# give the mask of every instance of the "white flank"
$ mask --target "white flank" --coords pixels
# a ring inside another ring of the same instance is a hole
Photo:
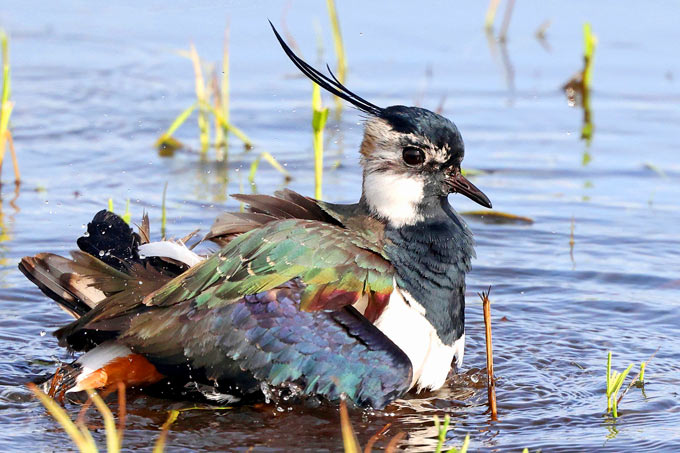
[[[65,393],[74,392],[78,392],[83,390],[79,385],[80,382],[97,370],[103,367],[117,358],[126,357],[133,354],[131,350],[125,346],[114,342],[106,342],[97,346],[80,357],[76,362],[82,367],[81,372],[76,378],[76,385]]]
[[[424,182],[419,178],[401,174],[374,171],[366,174],[363,187],[366,200],[371,209],[380,216],[386,219],[395,227],[410,225],[422,220],[422,216],[417,212],[417,206],[423,199]]]
[[[406,353],[412,363],[413,373],[412,387],[416,386],[418,391],[425,389],[435,390],[443,386],[450,370],[454,354],[460,353],[458,359],[462,366],[462,348],[464,344],[464,337],[455,342],[453,346],[448,346],[443,344],[432,325],[424,316],[424,308],[419,304],[408,304],[394,282],[394,289],[391,295],[387,306],[381,315],[374,324],[402,350]]]
[[[465,335],[464,331],[460,338],[455,341],[453,345],[454,351],[454,355],[456,362],[457,369],[461,367],[463,363],[465,344]]]
[[[190,250],[181,242],[167,241],[161,241],[157,242],[152,242],[145,244],[139,246],[139,253],[147,257],[153,256],[172,259],[186,264],[191,267],[201,262],[204,259],[199,255]]]

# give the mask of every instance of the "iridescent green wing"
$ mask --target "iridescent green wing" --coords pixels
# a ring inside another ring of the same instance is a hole
[[[290,280],[297,279],[305,286],[301,299],[301,309],[310,311],[325,309],[334,309],[357,302],[365,294],[372,311],[381,311],[391,293],[394,270],[389,261],[379,253],[378,247],[362,235],[345,228],[313,220],[287,219],[268,223],[235,238],[227,246],[204,262],[178,277],[145,298],[145,305],[167,306],[191,299],[198,306],[216,307],[231,303],[245,296],[276,288]]]

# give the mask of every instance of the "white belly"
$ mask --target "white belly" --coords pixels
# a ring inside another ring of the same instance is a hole
[[[451,368],[452,359],[456,357],[458,366],[462,365],[465,337],[464,333],[452,346],[443,344],[432,325],[425,317],[425,308],[411,300],[411,304],[406,303],[401,292],[397,288],[395,282],[393,291],[386,308],[374,324],[402,350],[406,353],[412,363],[413,371],[413,379],[410,387],[416,387],[418,391],[425,389],[437,389],[442,387]]]

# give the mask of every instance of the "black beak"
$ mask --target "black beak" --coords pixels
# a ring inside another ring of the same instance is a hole
[[[473,201],[487,208],[492,208],[492,204],[488,197],[479,189],[463,176],[459,169],[456,169],[447,179],[446,181],[451,193],[459,193],[467,197]]]

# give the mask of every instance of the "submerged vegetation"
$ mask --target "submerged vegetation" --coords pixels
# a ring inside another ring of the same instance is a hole
[[[6,149],[9,148],[12,157],[15,177],[15,183],[19,184],[21,178],[20,174],[9,121],[14,105],[10,99],[11,89],[11,79],[9,55],[9,39],[5,31],[0,28],[0,54],[2,58],[2,87],[0,95],[0,178]]]

